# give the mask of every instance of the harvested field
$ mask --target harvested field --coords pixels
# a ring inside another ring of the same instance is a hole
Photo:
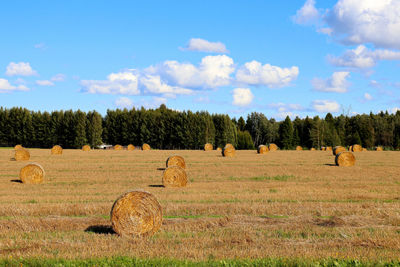
[[[145,258],[169,258],[198,260],[217,259],[282,257],[315,259],[328,258],[371,260],[398,260],[400,253],[400,152],[386,151],[379,152],[371,151],[356,154],[357,164],[350,168],[335,167],[333,154],[320,151],[276,151],[261,157],[253,151],[236,150],[236,156],[232,158],[223,157],[219,151],[164,151],[160,150],[140,151],[93,150],[89,153],[84,153],[80,150],[63,149],[63,157],[52,157],[48,149],[30,149],[30,162],[39,162],[47,172],[44,184],[27,186],[16,181],[20,170],[27,162],[11,161],[14,149],[0,149],[0,258],[35,257],[64,258],[71,259],[116,256],[125,256]],[[133,240],[113,233],[110,220],[110,211],[114,202],[122,193],[141,187],[155,196],[163,209],[163,224],[153,237]],[[173,154],[178,154],[185,158],[189,184],[182,188],[161,188],[161,180],[166,158]]]

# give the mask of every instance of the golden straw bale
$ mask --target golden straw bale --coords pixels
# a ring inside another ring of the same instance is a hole
[[[377,151],[383,151],[383,148],[380,146],[378,146],[374,149]]]
[[[28,150],[24,148],[20,149],[15,150],[15,151],[14,159],[17,161],[22,161],[29,160],[30,158],[30,154]]]
[[[166,166],[167,168],[171,166],[178,166],[184,169],[186,168],[186,166],[184,158],[178,155],[173,155],[168,158],[166,162]]]
[[[228,143],[225,145],[225,148],[230,147],[230,148],[234,148],[234,146],[232,144]]]
[[[296,150],[299,151],[304,149],[300,146],[296,146]]]
[[[313,151],[317,150],[313,147],[309,150]]]
[[[206,143],[204,146],[204,151],[209,151],[213,150],[213,145],[209,143]]]
[[[352,150],[350,151],[357,152],[361,152],[362,150],[362,146],[357,144],[355,144],[352,146]]]
[[[276,144],[272,143],[268,145],[269,152],[270,151],[274,151],[278,150],[278,146]]]
[[[63,151],[62,147],[58,145],[56,145],[52,147],[51,152],[52,155],[61,155]]]
[[[232,146],[227,146],[229,147],[224,147],[222,151],[222,155],[225,157],[234,157],[235,155],[235,148]]]
[[[183,187],[187,185],[188,180],[187,178],[186,171],[182,168],[178,166],[174,165],[169,167],[164,170],[162,180],[164,187]]]
[[[333,151],[333,155],[337,155],[338,153],[346,151],[346,148],[345,148],[341,146],[338,146],[334,147]]]
[[[82,148],[83,151],[90,151],[91,149],[92,148],[88,145],[84,145]]]
[[[353,154],[354,153],[344,151],[337,154],[335,158],[335,164],[338,166],[343,166],[345,167],[354,166],[356,160]]]
[[[349,147],[348,151],[352,151],[352,146],[349,146]]]
[[[117,151],[122,150],[123,150],[123,147],[120,145],[118,144],[114,146],[114,150],[119,150]]]
[[[135,150],[135,146],[131,144],[130,143],[127,147],[127,150],[130,151]]]
[[[331,146],[327,146],[326,149],[326,151],[332,151],[332,147]]]
[[[326,151],[326,147],[322,146],[321,149],[322,151]]]
[[[114,203],[111,210],[110,215],[112,227],[115,232],[121,236],[134,237],[150,236],[158,231],[162,224],[162,210],[161,206],[155,197],[151,193],[141,190],[134,190],[121,195]]]
[[[21,149],[23,148],[23,146],[19,144],[17,144],[16,146],[15,144],[14,150]]]
[[[217,147],[216,151],[217,150],[218,151],[222,151],[222,148],[221,147]]]
[[[362,152],[363,151],[367,151],[367,148],[363,148]]]
[[[30,163],[22,168],[20,171],[20,175],[19,177],[22,182],[22,183],[33,184],[39,184],[43,182],[45,174],[45,172],[42,166],[36,163]]]
[[[268,147],[265,145],[259,145],[257,151],[258,154],[265,154],[269,152]]]
[[[149,147],[151,146],[146,143],[145,142],[142,146],[142,150],[150,150],[151,148]]]

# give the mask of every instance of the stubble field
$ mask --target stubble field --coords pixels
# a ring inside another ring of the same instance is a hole
[[[0,149],[0,257],[4,259],[41,257],[48,258],[82,259],[115,256],[126,256],[138,258],[163,258],[199,261],[214,259],[296,258],[309,259],[358,259],[364,261],[387,261],[400,259],[400,152],[376,152],[372,151],[355,153],[357,161],[354,167],[334,167],[334,157],[330,151],[277,151],[260,156],[254,151],[236,151],[236,158],[224,158],[218,151],[128,151],[98,150],[86,152],[78,150],[64,150],[62,156],[52,155],[48,149],[30,149],[31,157],[29,161],[41,164],[46,172],[45,183],[38,185],[30,185],[17,182],[20,170],[27,162],[12,161],[14,149]],[[160,231],[150,238],[140,239],[122,238],[112,232],[109,213],[115,199],[126,191],[139,188],[151,192],[159,201],[163,209],[164,220]],[[161,178],[166,159],[175,154],[183,156],[186,161],[189,184],[184,188],[162,188]]]

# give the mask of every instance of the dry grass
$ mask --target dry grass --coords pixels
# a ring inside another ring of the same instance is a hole
[[[143,257],[182,258],[197,260],[211,258],[241,258],[284,257],[317,258],[399,259],[400,243],[400,152],[385,151],[378,153],[371,151],[357,154],[357,164],[349,169],[333,166],[334,156],[321,151],[277,151],[260,157],[253,151],[237,151],[234,158],[223,157],[219,151],[135,151],[94,150],[89,153],[65,149],[61,157],[52,157],[49,150],[31,149],[31,161],[39,162],[46,171],[46,179],[43,184],[26,186],[15,181],[26,162],[11,161],[13,150],[0,150],[0,257],[43,257],[84,258],[120,255]],[[162,205],[164,218],[160,231],[150,238],[132,240],[112,233],[109,215],[113,202],[123,193],[134,188],[142,188],[154,195]],[[190,182],[185,188],[160,188],[163,167],[168,156],[178,153],[185,158]]]

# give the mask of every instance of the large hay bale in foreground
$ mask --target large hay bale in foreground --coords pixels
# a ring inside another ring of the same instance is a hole
[[[338,146],[334,147],[333,151],[333,155],[337,155],[338,153],[346,151],[346,148],[345,148],[341,146]]]
[[[296,150],[299,151],[303,150],[304,149],[300,146],[296,146]]]
[[[62,147],[58,145],[56,145],[52,147],[51,152],[52,155],[61,155],[63,151]]]
[[[135,150],[135,146],[131,144],[130,143],[127,147],[128,152],[129,151],[131,151]]]
[[[120,145],[118,144],[114,146],[114,150],[119,150],[117,151],[123,150],[123,147]]]
[[[39,184],[43,182],[45,174],[45,172],[42,166],[36,163],[30,163],[22,168],[20,171],[20,175],[19,177],[22,182],[22,183],[33,184]]]
[[[222,155],[225,157],[234,157],[235,155],[235,148],[232,146],[227,146],[229,147],[224,147],[222,150]]]
[[[383,148],[380,146],[378,146],[374,149],[377,151],[383,151]]]
[[[21,149],[24,147],[20,144],[16,144],[18,145],[15,145],[14,150]]]
[[[268,147],[265,145],[259,145],[257,149],[257,153],[260,154],[265,154],[269,152]]]
[[[338,166],[343,166],[345,167],[354,166],[356,160],[353,154],[353,153],[344,151],[346,152],[341,152],[336,155],[335,160],[335,164]]]
[[[165,169],[163,173],[162,182],[165,188],[166,187],[182,187],[186,186],[188,181],[187,178],[186,171],[182,168],[178,166],[174,165],[176,166],[171,166]]]
[[[269,152],[270,151],[274,151],[278,150],[278,146],[276,144],[272,143],[268,145]]]
[[[362,146],[357,144],[355,144],[352,146],[352,150],[351,151],[355,152],[359,152],[363,151]]]
[[[166,166],[167,168],[171,166],[178,166],[184,169],[186,168],[186,166],[184,158],[178,155],[173,155],[168,158],[166,162]]]
[[[30,154],[28,150],[24,148],[19,149],[15,150],[15,151],[14,159],[17,161],[22,161],[29,160],[30,158]]]
[[[209,143],[206,143],[204,146],[204,151],[209,151],[213,150],[213,145]]]
[[[142,146],[142,150],[150,150],[151,149],[150,145],[149,145],[146,143],[145,142]]]
[[[111,210],[110,215],[112,227],[115,232],[121,236],[135,237],[150,236],[158,231],[162,224],[162,210],[161,206],[155,197],[151,193],[141,190],[134,190],[121,195],[114,203]]]
[[[92,148],[88,145],[84,145],[82,148],[83,151],[90,151],[91,149]]]

